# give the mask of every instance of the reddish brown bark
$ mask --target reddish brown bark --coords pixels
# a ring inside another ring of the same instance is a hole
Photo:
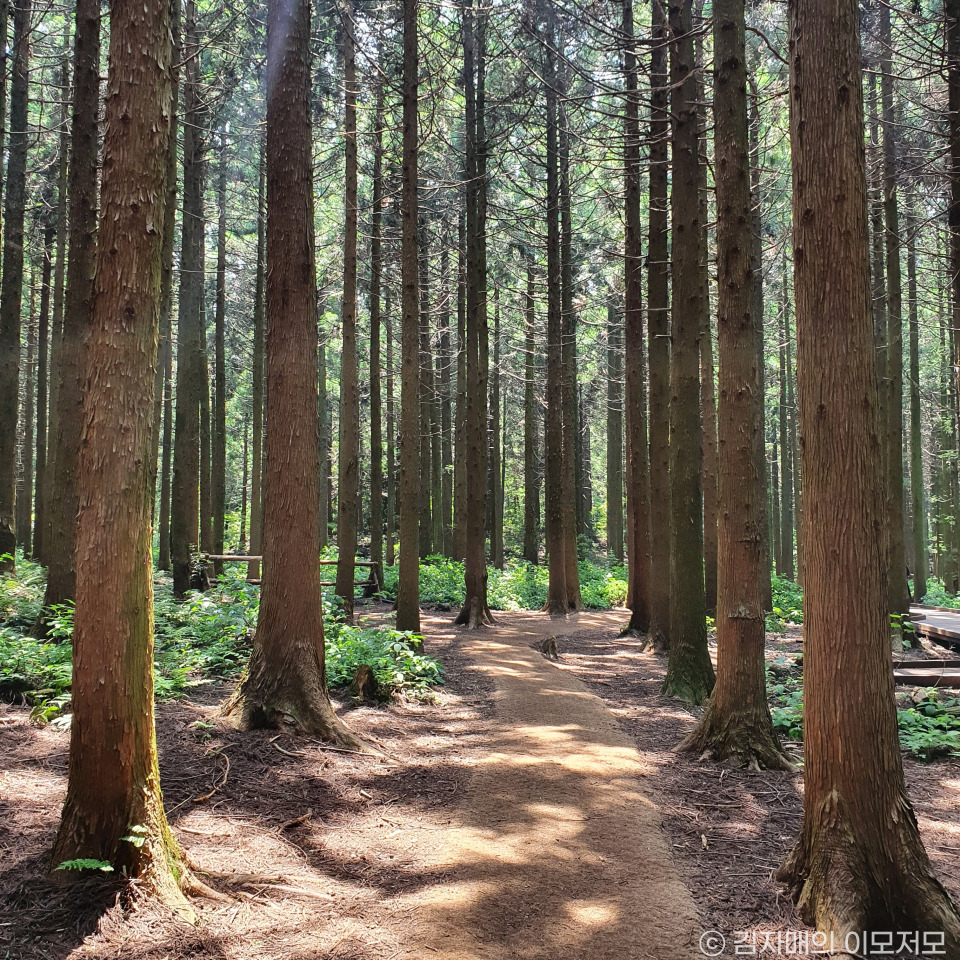
[[[905,789],[898,735],[887,614],[886,560],[881,533],[883,517],[871,311],[858,2],[845,0],[828,9],[816,0],[795,0],[790,7],[790,119],[792,147],[794,248],[801,457],[804,492],[804,816],[799,841],[782,872],[806,921],[841,938],[867,931],[918,930],[945,933],[944,956],[960,955],[960,921],[945,891],[933,875]],[[844,677],[844,696],[837,697],[836,677]]]
[[[341,320],[340,433],[339,437],[337,542],[338,558],[335,591],[342,601],[345,618],[353,620],[355,566],[358,535],[360,422],[357,341],[357,269],[358,191],[356,56],[352,0],[345,0],[342,13],[345,103],[345,212],[343,292]]]
[[[417,0],[403,0],[403,104],[401,280],[402,287],[401,350],[401,394],[398,495],[399,509],[399,566],[396,625],[398,629],[420,631],[419,590],[419,528],[418,505],[420,488],[419,433],[418,246],[418,57]]]
[[[19,377],[22,291],[24,264],[24,217],[27,153],[31,133],[28,129],[31,0],[17,0],[14,4],[14,28],[9,147],[4,198],[2,276],[0,283],[0,571],[9,573],[15,570],[14,556],[17,540],[15,509],[17,470],[17,415],[19,396]]]
[[[85,353],[90,321],[90,309],[97,244],[97,179],[100,37],[100,7],[96,0],[78,0],[74,41],[74,99],[70,144],[69,183],[69,255],[66,271],[65,303],[58,361],[59,374],[56,395],[57,412],[52,422],[51,443],[54,449],[50,499],[47,512],[50,519],[45,546],[49,559],[48,576],[44,598],[44,611],[75,598],[75,553],[77,522],[77,459],[81,435],[81,390],[86,366]],[[38,632],[45,632],[44,614],[38,624]]]
[[[756,448],[763,429],[762,353],[758,351],[752,269],[752,228],[747,117],[743,0],[714,0],[713,17],[715,59],[714,113],[715,119],[715,174],[717,211],[719,400],[718,441],[719,520],[718,529],[717,682],[698,726],[680,746],[722,760],[733,759],[743,765],[781,768],[788,765],[774,732],[766,696],[764,644],[765,622],[762,588],[765,484],[756,467]]]
[[[672,252],[673,309],[670,400],[671,562],[671,608],[669,657],[664,692],[699,704],[713,688],[714,674],[707,647],[703,563],[704,551],[701,467],[700,354],[702,283],[700,265],[700,235],[703,228],[699,198],[699,127],[691,0],[672,0],[669,7],[673,134],[673,169],[671,204],[673,229]]]
[[[160,789],[153,713],[153,639],[151,543],[153,396],[159,320],[160,260],[171,100],[171,37],[168,5],[116,0],[111,9],[111,44],[104,133],[100,243],[88,353],[91,373],[85,384],[79,470],[78,562],[74,643],[73,709],[68,790],[52,864],[79,857],[107,860],[191,919],[194,913],[179,892],[189,878],[166,821]]]
[[[562,506],[563,436],[562,401],[562,305],[560,300],[561,260],[558,131],[556,69],[552,23],[548,23],[546,34],[546,135],[547,188],[546,199],[547,233],[547,298],[546,391],[545,435],[545,498],[546,542],[549,565],[548,593],[545,609],[552,616],[566,616],[568,608],[564,546],[564,515]]]
[[[485,34],[485,19],[469,2],[463,6],[463,31],[466,125],[466,378],[466,401],[464,432],[466,446],[465,563],[465,601],[455,622],[475,628],[494,621],[487,605],[487,574],[484,529],[488,488],[487,396],[488,356],[486,255]]]
[[[649,458],[650,503],[658,506],[650,512],[650,538],[651,572],[649,634],[656,649],[665,650],[668,644],[670,616],[670,504],[669,459],[669,398],[670,356],[668,210],[668,146],[670,131],[668,92],[669,88],[665,0],[652,0],[651,108],[650,112],[648,258]]]
[[[650,507],[645,393],[644,329],[642,299],[642,229],[640,211],[640,177],[641,155],[637,59],[630,42],[634,35],[633,1],[624,0],[623,9],[624,34],[628,44],[623,55],[627,95],[624,128],[625,200],[624,268],[625,274],[625,380],[626,444],[628,496],[630,601],[632,610],[628,629],[644,635],[651,627]]]
[[[267,423],[262,544],[263,567],[257,628],[248,673],[227,708],[245,729],[270,728],[313,734],[342,745],[357,747],[357,739],[338,721],[327,694],[320,575],[317,553],[319,534],[319,446],[316,426],[318,355],[313,219],[312,145],[309,101],[310,59],[310,0],[272,0],[268,8],[267,121],[266,419]]]

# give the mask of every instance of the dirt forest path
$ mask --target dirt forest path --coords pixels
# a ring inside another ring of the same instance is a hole
[[[590,628],[612,629],[622,618],[622,612],[582,613],[565,621],[551,621],[538,614],[500,614],[497,628],[461,635],[461,649],[475,668],[493,681],[495,718],[488,756],[476,768],[438,855],[443,880],[425,892],[418,911],[417,956],[469,960],[630,960],[690,960],[701,955],[697,947],[700,927],[692,897],[680,878],[660,827],[657,809],[644,792],[644,778],[653,774],[601,700],[576,678],[552,665],[538,650],[543,638],[563,634]],[[438,621],[424,624],[427,634],[451,629]]]

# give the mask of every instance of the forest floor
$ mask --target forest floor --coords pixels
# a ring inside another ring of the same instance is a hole
[[[230,900],[196,902],[202,924],[189,927],[161,909],[140,902],[132,914],[117,903],[117,888],[100,878],[58,886],[47,879],[46,868],[66,785],[67,732],[28,723],[28,709],[0,704],[0,957],[28,960],[78,958],[281,960],[470,960],[608,960],[694,960],[701,931],[719,930],[729,941],[724,956],[733,956],[736,939],[762,944],[803,928],[773,877],[798,830],[802,799],[800,773],[754,773],[708,763],[672,749],[696,721],[695,712],[658,695],[664,664],[638,641],[617,637],[624,611],[580,614],[560,624],[533,613],[499,614],[497,627],[472,634],[452,630],[449,614],[426,614],[423,626],[429,650],[445,664],[447,682],[431,699],[343,709],[348,724],[383,750],[383,759],[334,752],[313,741],[234,731],[216,717],[227,686],[201,686],[188,701],[158,704],[157,724],[165,798],[174,832],[201,876]],[[960,762],[921,763],[907,759],[907,778],[927,847],[945,885],[960,900]],[[788,636],[768,654],[777,663],[799,650],[796,636]],[[556,636],[561,660],[551,664],[538,650],[547,636]],[[363,615],[377,621],[386,608],[365,608]],[[765,958],[798,955],[766,947]]]

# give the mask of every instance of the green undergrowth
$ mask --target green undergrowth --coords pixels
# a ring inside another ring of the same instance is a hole
[[[802,591],[798,583],[774,575],[771,579],[772,605],[772,611],[766,615],[766,628],[768,632],[777,633],[783,633],[789,625],[798,625],[803,623],[803,602]]]
[[[952,609],[960,609],[960,595],[951,594],[947,592],[942,581],[932,579],[927,581],[927,588],[922,603],[926,605],[944,607]]]
[[[905,753],[919,760],[929,762],[950,757],[960,757],[960,699],[942,696],[936,688],[921,691],[919,698],[898,697],[898,722],[900,746]],[[798,741],[803,740],[803,709],[802,682],[799,677],[768,684],[774,728],[783,738]]]
[[[506,562],[503,571],[488,567],[488,603],[493,610],[539,610],[546,601],[548,581],[547,565],[536,565],[517,559]],[[420,603],[458,607],[464,602],[464,563],[437,556],[421,559],[419,574]],[[625,605],[627,590],[627,571],[619,564],[608,565],[590,560],[580,560],[579,565],[581,595],[584,605],[592,609],[609,609]],[[385,567],[383,597],[392,600],[396,598],[398,567]]]
[[[190,689],[209,682],[238,679],[249,658],[258,613],[259,587],[246,584],[242,567],[230,571],[229,567],[214,589],[207,593],[191,593],[183,603],[173,600],[170,579],[158,575],[155,584],[155,695],[160,700],[186,695]],[[49,721],[69,707],[72,670],[73,609],[69,606],[56,609],[51,641],[40,641],[28,636],[42,604],[44,577],[42,568],[18,556],[16,577],[0,581],[0,700],[31,704],[35,720]],[[370,665],[383,695],[423,696],[443,679],[441,664],[422,652],[419,637],[387,627],[345,624],[337,598],[327,589],[324,593],[324,618],[328,683],[333,688],[348,685],[359,665]]]

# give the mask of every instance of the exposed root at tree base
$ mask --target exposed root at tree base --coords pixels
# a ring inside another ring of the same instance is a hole
[[[960,919],[947,892],[933,874],[919,836],[909,837],[913,830],[901,831],[894,856],[897,862],[889,863],[879,846],[876,850],[863,849],[839,814],[833,821],[820,823],[813,850],[805,842],[810,833],[804,834],[776,876],[788,888],[802,920],[821,931],[832,934],[838,950],[854,954],[868,954],[862,939],[872,932],[883,933],[900,930],[943,933],[943,956],[960,956]]]
[[[243,730],[270,729],[278,730],[293,736],[313,735],[333,746],[369,755],[378,753],[353,733],[337,716],[325,694],[322,702],[309,704],[286,701],[280,697],[256,698],[245,692],[241,686],[223,708],[222,714],[233,722],[236,727]]]
[[[494,626],[496,622],[485,599],[475,596],[466,601],[454,622],[458,626],[464,626],[470,629],[479,629],[485,626]]]
[[[755,712],[738,709],[731,711],[722,711],[717,706],[715,695],[709,699],[704,713],[697,727],[675,747],[678,752],[698,753],[701,760],[712,760],[716,762],[731,762],[744,768],[756,770],[766,769],[790,771],[794,769],[794,765],[776,737],[765,701],[758,705]]]
[[[767,770],[793,771],[796,766],[774,741],[752,735],[744,731],[737,733],[729,730],[726,734],[697,728],[675,747],[677,752],[699,753],[699,759],[722,763],[732,763],[740,767],[756,771]]]

